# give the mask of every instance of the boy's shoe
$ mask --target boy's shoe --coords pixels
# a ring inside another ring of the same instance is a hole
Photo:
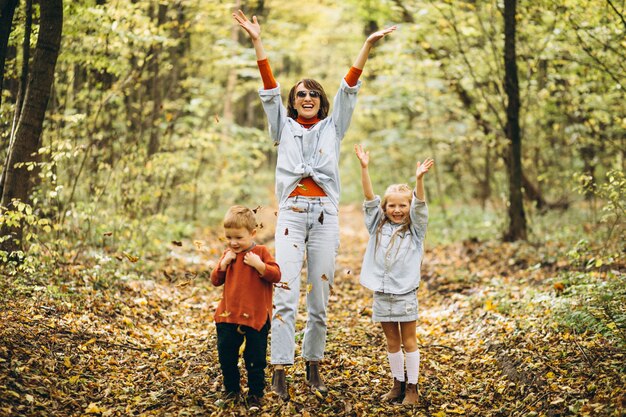
[[[287,386],[286,380],[285,369],[274,369],[272,377],[272,391],[279,396],[282,400],[286,401],[290,398]]]
[[[327,394],[328,390],[323,381],[319,371],[319,362],[315,361],[306,361],[306,383],[312,388],[318,390],[322,394]]]
[[[238,402],[240,399],[240,392],[226,391],[225,390],[223,397],[218,399],[215,403],[216,406],[221,407],[225,407],[228,403],[233,402]]]
[[[402,404],[405,405],[413,405],[418,403],[418,399],[417,384],[413,384],[409,383],[406,386],[405,396],[403,401]]]
[[[257,411],[261,409],[263,404],[263,398],[262,396],[254,395],[248,395],[246,399],[246,403],[249,411]]]
[[[391,402],[401,399],[405,394],[405,389],[406,385],[404,381],[400,381],[394,377],[393,387],[388,392],[381,397],[382,401]]]

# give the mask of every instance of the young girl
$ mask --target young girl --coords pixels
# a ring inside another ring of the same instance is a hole
[[[233,17],[249,36],[254,47],[263,85],[259,92],[263,107],[268,119],[270,136],[277,146],[276,195],[279,205],[275,239],[276,260],[280,266],[286,286],[277,288],[274,293],[274,312],[271,329],[271,362],[274,367],[272,378],[272,390],[285,400],[289,399],[285,367],[294,364],[296,319],[301,287],[301,272],[306,255],[307,263],[307,291],[306,296],[307,320],[302,343],[302,354],[306,368],[306,383],[314,390],[325,393],[327,389],[320,372],[319,365],[324,356],[327,330],[326,310],[335,270],[335,259],[339,241],[338,207],[340,192],[339,169],[338,165],[340,144],[349,126],[361,83],[359,78],[371,50],[375,43],[395,30],[395,26],[373,33],[367,38],[347,75],[342,79],[331,110],[329,101],[323,88],[316,80],[301,79],[289,91],[287,108],[282,103],[280,86],[273,77],[261,39],[261,28],[255,15],[250,21],[240,9]],[[306,45],[314,49],[318,45]]]
[[[420,269],[423,253],[423,244],[426,231],[428,215],[422,178],[435,163],[428,157],[423,163],[417,162],[416,171],[416,186],[413,191],[407,184],[395,184],[388,187],[382,199],[374,193],[368,169],[369,161],[369,152],[365,152],[361,145],[355,145],[355,151],[361,165],[361,177],[365,200],[364,205],[365,221],[370,237],[363,261],[360,280],[361,284],[374,292],[373,311],[373,322],[380,322],[387,341],[387,352],[391,370],[394,380],[391,390],[382,397],[385,401],[392,401],[404,398],[402,404],[415,404],[418,398],[417,390],[420,356],[418,349],[416,336],[417,304],[416,292],[420,282]],[[405,384],[404,366],[405,358],[408,383]],[[402,352],[402,345],[406,353]]]

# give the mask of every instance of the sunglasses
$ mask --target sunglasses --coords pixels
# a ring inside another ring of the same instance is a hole
[[[304,98],[308,95],[307,94],[312,98],[320,98],[321,94],[320,92],[312,90],[313,91],[306,91],[302,90],[296,92],[296,96],[299,98]]]

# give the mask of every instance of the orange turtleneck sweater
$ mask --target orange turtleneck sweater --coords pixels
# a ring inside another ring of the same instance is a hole
[[[310,177],[304,177],[299,183],[289,197],[297,196],[318,197],[326,196],[324,190]],[[277,83],[271,70],[268,59],[256,61],[257,62],[264,85],[264,89],[271,89],[277,87]],[[361,74],[363,71],[352,66],[344,78],[347,83],[351,87],[356,85]],[[299,116],[296,120],[300,125],[307,129],[312,127],[321,120],[316,117],[309,119],[305,119]]]

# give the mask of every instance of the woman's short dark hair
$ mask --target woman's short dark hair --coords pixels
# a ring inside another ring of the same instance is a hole
[[[294,106],[296,90],[297,86],[302,83],[306,89],[316,91],[320,93],[320,107],[317,116],[320,120],[325,119],[328,115],[330,105],[326,94],[322,86],[316,81],[312,79],[302,79],[295,84],[290,90],[288,100],[288,116],[297,120],[298,114]]]

